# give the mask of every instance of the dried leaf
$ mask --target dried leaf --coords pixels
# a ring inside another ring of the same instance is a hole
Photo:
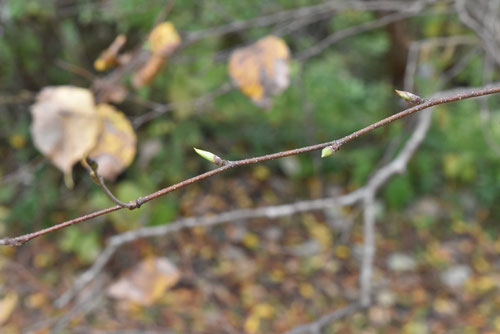
[[[126,43],[126,36],[120,33],[115,39],[110,46],[101,53],[99,57],[95,60],[94,64],[94,68],[98,71],[104,71],[120,64],[120,60],[118,54],[121,49]]]
[[[175,51],[179,46],[181,42],[181,38],[176,30],[174,25],[170,22],[164,22],[157,25],[151,32],[148,39],[151,53],[147,61],[138,71],[134,73],[132,80],[134,87],[139,88],[151,82],[164,64],[167,57]]]
[[[100,126],[100,121],[95,109],[93,94],[87,89],[69,86],[46,87],[38,94],[36,103],[30,108],[33,119],[31,126],[31,132],[35,146],[57,167],[69,178],[71,174],[72,166],[84,156],[96,143]]]
[[[0,325],[4,324],[8,319],[14,310],[17,304],[18,300],[18,295],[14,292],[9,292],[1,299],[0,300]]]
[[[166,258],[149,258],[139,263],[129,272],[125,274],[116,282],[109,287],[108,294],[112,297],[119,299],[123,299],[135,302],[145,306],[151,305],[161,298],[165,291],[175,285],[180,278],[180,274],[177,268]]]
[[[172,53],[180,45],[181,39],[173,24],[170,22],[164,22],[157,25],[151,32],[148,39],[152,53],[161,56],[166,57]]]
[[[235,50],[231,55],[229,62],[229,73],[235,83],[246,96],[250,97],[255,104],[262,107],[269,107],[271,104],[271,97],[281,92],[289,86],[289,66],[288,62],[290,55],[289,49],[283,40],[275,36],[270,35],[249,46]]]
[[[124,114],[120,112],[110,105],[106,104],[99,104],[96,108],[98,114],[101,120],[103,126],[98,138],[96,146],[87,155],[98,163],[98,174],[107,179],[114,180],[124,169],[130,165],[134,158],[136,151],[136,136],[131,124]]]
[[[164,57],[158,55],[152,54],[148,59],[144,66],[141,67],[138,71],[133,74],[132,82],[135,88],[139,88],[144,86],[148,84],[152,81],[163,65],[166,60]]]

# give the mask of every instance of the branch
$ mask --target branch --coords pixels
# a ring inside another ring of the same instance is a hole
[[[347,2],[331,1],[323,4],[278,12],[274,14],[267,15],[247,20],[233,22],[225,25],[194,32],[188,33],[185,39],[185,43],[189,44],[205,38],[214,37],[249,29],[268,26],[287,21],[303,20],[305,18],[318,15],[325,15],[326,12],[333,12],[339,10],[346,10],[350,9],[363,10],[373,10],[384,11],[403,10],[408,5],[400,1],[388,1],[384,0],[376,1],[352,1],[345,1]]]
[[[233,168],[305,153],[320,150],[328,146],[340,147],[347,143],[376,129],[420,111],[434,106],[477,97],[500,93],[500,86],[488,87],[480,89],[445,97],[431,99],[423,103],[407,109],[363,128],[339,139],[328,142],[318,144],[256,157],[234,161],[228,164],[188,179],[145,196],[129,202],[129,209],[139,208],[142,204],[182,188]],[[64,222],[42,230],[13,238],[6,238],[0,239],[0,245],[19,246],[33,239],[51,232],[112,212],[123,209],[118,205],[101,210]]]
[[[313,333],[320,333],[321,329],[330,323],[339,320],[348,316],[364,308],[358,303],[353,303],[345,307],[334,311],[321,317],[314,321],[294,328],[291,330],[284,333],[286,334],[290,334]]]

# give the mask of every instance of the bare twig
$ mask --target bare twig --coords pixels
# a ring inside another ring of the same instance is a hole
[[[321,317],[314,321],[294,328],[289,331],[285,332],[285,334],[300,334],[304,333],[315,334],[319,334],[324,327],[330,323],[341,319],[349,316],[363,308],[361,304],[357,303],[352,303],[347,306],[343,308],[336,310]]]
[[[239,160],[180,182],[129,202],[129,209],[139,208],[142,204],[182,188],[233,168],[291,156],[319,150],[331,146],[340,147],[347,143],[376,129],[425,109],[438,105],[483,96],[500,93],[500,86],[487,87],[450,96],[431,99],[426,102],[405,110],[374,123],[337,140],[275,153],[262,156]],[[13,238],[6,238],[0,239],[0,245],[19,246],[33,239],[46,234],[66,227],[78,223],[112,212],[122,209],[122,206],[117,205],[76,218],[53,226],[36,232],[27,234]]]
[[[87,168],[92,179],[103,191],[108,197],[112,201],[123,208],[135,209],[134,204],[123,202],[116,197],[107,187],[102,176],[98,174],[98,167],[97,163],[90,158],[86,157],[81,162],[84,167]]]
[[[132,123],[133,123],[135,129],[139,128],[146,123],[168,112],[174,111],[175,109],[186,105],[193,106],[196,108],[198,108],[205,105],[216,98],[229,92],[234,89],[233,83],[227,83],[222,85],[218,88],[200,97],[191,100],[179,102],[175,102],[167,104],[153,103],[155,102],[150,103],[153,107],[151,111],[148,112],[133,119]]]
[[[296,59],[303,60],[318,55],[333,44],[339,41],[358,34],[362,32],[369,31],[412,16],[418,15],[424,7],[424,3],[419,1],[412,6],[402,9],[398,12],[385,15],[378,19],[348,28],[342,30],[334,33],[324,39],[312,47],[303,51],[296,55]]]
[[[363,1],[356,1],[352,0],[343,2],[337,1],[330,1],[323,4],[307,7],[302,7],[297,9],[281,11],[277,13],[259,17],[244,21],[237,21],[224,25],[195,32],[188,33],[185,39],[185,43],[189,44],[205,38],[214,37],[245,30],[251,28],[255,28],[267,26],[293,20],[302,20],[307,17],[319,15],[325,15],[326,12],[331,12],[350,9],[387,11],[400,10],[407,8],[407,4],[400,1],[387,1],[383,0]]]

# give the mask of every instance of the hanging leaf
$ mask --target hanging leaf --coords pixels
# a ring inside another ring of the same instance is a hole
[[[100,122],[95,109],[93,95],[89,90],[70,86],[46,87],[38,94],[36,103],[31,108],[32,117],[31,132],[35,146],[57,167],[65,173],[66,185],[72,186],[71,170],[73,165],[77,162],[95,145],[98,134]]]
[[[170,55],[180,45],[181,39],[174,25],[170,22],[164,22],[157,25],[151,32],[148,39],[152,53],[160,55],[166,57]]]
[[[125,45],[126,41],[126,36],[122,34],[119,34],[107,49],[105,49],[95,61],[94,64],[94,68],[98,71],[104,71],[120,64],[120,60],[118,54],[123,46]]]
[[[229,62],[229,73],[234,82],[245,95],[252,99],[255,104],[262,107],[270,107],[272,102],[271,98],[281,92],[289,86],[289,65],[288,61],[290,57],[289,49],[283,40],[275,36],[270,35],[249,46],[238,49],[231,54]]]
[[[168,289],[174,286],[180,280],[180,274],[177,268],[166,258],[149,258],[139,263],[129,272],[125,274],[116,282],[111,285],[108,290],[108,294],[112,297],[119,299],[123,299],[135,302],[141,305],[148,306],[156,302],[164,293]]]
[[[98,163],[98,174],[106,179],[113,180],[127,167],[130,165],[134,158],[136,151],[136,136],[131,124],[124,114],[120,112],[110,105],[106,104],[99,104],[96,109],[102,123],[102,129],[98,137],[96,146],[87,155]]]
[[[151,82],[159,71],[163,66],[168,56],[170,56],[179,46],[181,42],[181,39],[174,25],[170,22],[164,22],[157,25],[151,32],[148,39],[149,48],[151,52],[147,61],[134,75],[132,79],[133,84],[137,89]]]
[[[148,59],[148,61],[142,66],[138,72],[134,73],[132,80],[132,82],[135,88],[139,88],[144,86],[150,83],[154,78],[159,71],[163,66],[166,60],[164,57],[157,55],[152,54]]]

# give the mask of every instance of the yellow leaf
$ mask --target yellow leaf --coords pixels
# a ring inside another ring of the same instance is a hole
[[[87,89],[70,86],[46,87],[38,94],[36,103],[31,108],[32,117],[31,132],[35,146],[46,156],[50,159],[53,164],[66,174],[66,178],[70,176],[72,167],[78,161],[95,145],[100,125],[100,121],[96,112],[92,93]]]
[[[97,105],[97,112],[101,120],[103,126],[98,138],[96,146],[87,155],[98,163],[98,172],[102,177],[112,180],[116,178],[124,169],[130,165],[134,158],[136,151],[136,136],[131,124],[124,114],[120,112],[110,105],[104,104]]]
[[[181,39],[174,25],[170,22],[163,22],[154,27],[150,34],[148,39],[152,53],[160,55],[164,57],[168,56],[180,45]]]
[[[149,84],[154,78],[163,66],[168,56],[174,52],[179,46],[181,42],[181,38],[176,30],[174,25],[170,22],[163,22],[154,27],[148,38],[148,42],[150,47],[151,53],[149,57],[142,67],[134,73],[132,80],[134,87],[139,88]]]
[[[271,97],[281,92],[289,86],[289,66],[288,62],[290,55],[289,49],[283,40],[275,36],[270,35],[247,47],[239,48],[232,53],[229,62],[228,69],[231,77],[242,93],[251,98],[253,102],[260,106],[266,107],[270,106],[271,101]]]
[[[18,295],[14,292],[9,292],[1,299],[0,300],[0,325],[4,324],[8,319],[14,310],[17,304],[18,300]]]

